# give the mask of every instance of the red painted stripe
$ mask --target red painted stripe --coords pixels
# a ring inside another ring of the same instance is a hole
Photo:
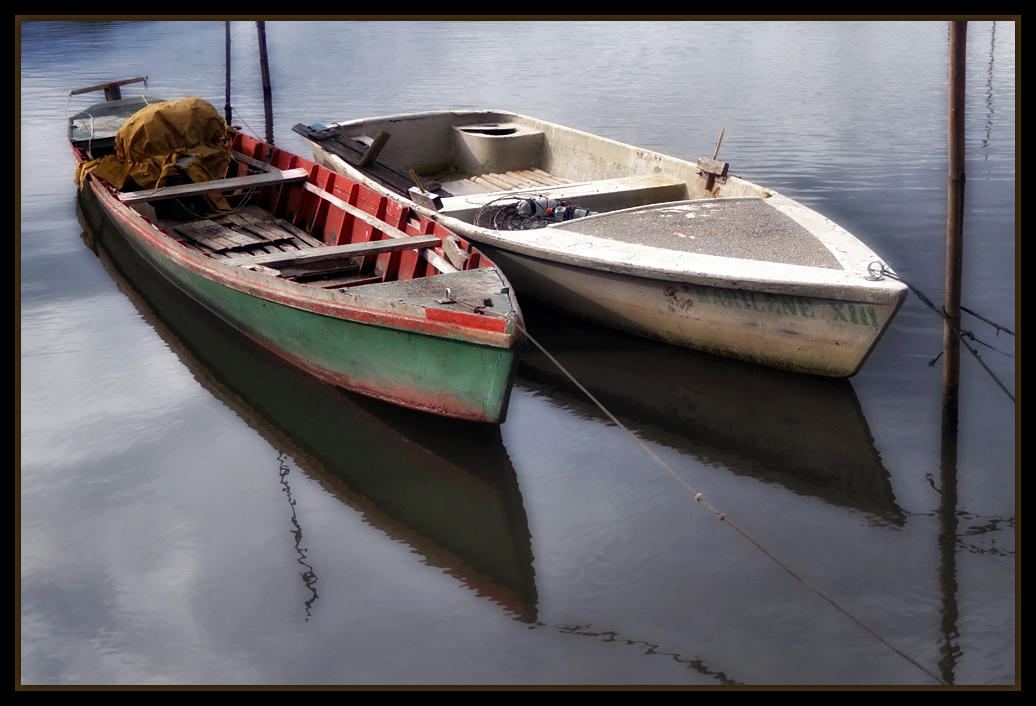
[[[273,302],[334,317],[432,335],[463,334],[463,330],[506,334],[508,321],[498,316],[434,309],[424,309],[426,318],[408,316],[350,306],[309,297],[297,292],[289,292],[229,274],[222,268],[211,267],[216,261],[187,250],[163,231],[154,227],[148,219],[119,201],[114,189],[106,182],[91,175],[88,182],[111,216],[133,232],[159,255],[214,282]],[[339,184],[343,181],[355,184],[312,162],[274,148],[273,164],[280,168],[299,166],[311,169],[311,184],[323,178],[324,183]],[[234,147],[247,154],[257,154],[258,147],[265,147],[264,143],[239,133],[235,138]],[[422,217],[423,232],[441,235],[451,233],[437,223]],[[86,155],[73,149],[78,162]],[[292,157],[290,165],[284,163],[286,155]],[[367,191],[361,187],[361,195]]]
[[[433,308],[427,308],[426,313],[428,320],[438,321],[455,324],[467,328],[479,328],[484,330],[502,332],[506,330],[507,321],[501,317],[491,314],[480,315],[472,313],[462,312]]]

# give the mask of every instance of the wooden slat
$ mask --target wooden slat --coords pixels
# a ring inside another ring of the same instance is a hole
[[[557,185],[569,183],[572,183],[571,180],[560,177],[549,173],[539,168],[532,168],[527,171],[543,179],[548,183],[552,183]]]
[[[358,257],[354,258],[343,258],[332,260],[323,260],[316,262],[302,262],[295,264],[276,266],[281,278],[294,278],[297,282],[309,284],[323,288],[330,288],[336,286],[328,283],[332,277],[337,278],[344,274],[356,274],[360,273],[363,258]]]
[[[544,172],[537,170],[529,169],[514,173],[516,177],[519,176],[527,181],[530,186],[542,185],[545,186],[552,186],[561,183],[557,179],[552,177]]]
[[[187,196],[192,196],[231,191],[243,188],[252,188],[285,183],[305,182],[309,175],[308,169],[299,168],[288,170],[214,180],[183,185],[169,186],[155,189],[117,194],[123,203],[136,203],[172,199]]]
[[[362,167],[366,167],[375,160],[389,138],[390,134],[383,131],[379,131],[368,148],[359,161],[358,166]]]
[[[512,181],[501,175],[493,174],[485,174],[471,178],[474,182],[488,185],[497,189],[507,191],[516,189],[521,187]]]
[[[318,262],[322,260],[329,260],[399,251],[404,250],[430,248],[440,245],[441,241],[437,236],[426,235],[424,236],[408,236],[404,238],[312,248],[291,253],[278,253],[266,255],[240,257],[225,261],[225,264],[242,265],[257,264],[275,268],[307,262]]]
[[[476,184],[487,186],[495,191],[507,191],[560,185],[568,182],[535,168],[499,173],[489,173],[470,177],[470,181]]]
[[[88,87],[71,90],[68,95],[78,95],[101,90],[106,90],[110,88],[115,88],[132,83],[141,82],[147,82],[147,76],[143,76],[134,78],[115,81]]]
[[[357,218],[362,220],[391,238],[410,238],[414,237],[398,229],[320,188],[310,183],[305,183],[304,188]],[[429,262],[443,273],[454,272],[458,270],[436,253],[430,250],[424,249],[419,252],[421,257]]]
[[[261,224],[273,226],[284,231],[292,236],[300,242],[296,243],[299,247],[323,247],[327,244],[287,221],[276,217],[256,205],[249,205],[234,214],[256,225]]]
[[[225,225],[240,233],[247,233],[271,244],[294,241],[297,236],[290,231],[282,227],[280,223],[272,219],[268,220],[254,219],[242,214],[233,214],[216,219],[217,223]]]
[[[231,150],[232,155],[235,160],[262,171],[267,172],[280,171],[266,163],[236,150]],[[271,150],[268,156],[272,157],[273,151]]]
[[[206,220],[181,224],[170,228],[176,233],[185,238],[202,244],[218,252],[238,248],[249,247],[257,244],[261,241],[255,237],[238,233],[224,226]]]
[[[321,279],[310,283],[314,286],[318,286],[324,289],[339,289],[352,286],[356,286],[376,283],[382,281],[382,276],[370,272],[365,274],[350,274],[338,277]]]

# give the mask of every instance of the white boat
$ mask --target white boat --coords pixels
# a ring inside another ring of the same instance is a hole
[[[293,129],[311,144],[317,162],[382,192],[412,199],[415,209],[477,244],[503,269],[521,296],[580,318],[687,347],[783,369],[825,376],[846,377],[857,373],[902,304],[908,290],[901,282],[881,275],[887,265],[859,240],[824,216],[786,196],[728,174],[728,164],[705,156],[692,163],[543,121],[503,111],[437,111],[349,121],[328,126],[298,124]]]

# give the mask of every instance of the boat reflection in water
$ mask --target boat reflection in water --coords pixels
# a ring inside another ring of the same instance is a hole
[[[604,328],[528,304],[522,307],[530,335],[543,346],[620,421],[639,436],[698,458],[703,463],[780,485],[796,493],[867,514],[873,523],[901,526],[906,518],[894,499],[888,471],[882,463],[850,381],[783,372],[699,352]],[[605,416],[536,346],[528,345],[523,352],[516,385],[535,390],[585,417],[605,420]]]
[[[516,476],[497,426],[449,419],[402,408],[336,389],[290,367],[225,324],[159,275],[133,251],[87,193],[78,200],[78,211],[88,245],[99,256],[109,273],[202,385],[304,471],[344,503],[362,512],[368,522],[393,538],[407,543],[431,565],[440,567],[480,595],[491,599],[524,623],[537,620],[537,601],[529,527]],[[302,533],[296,517],[296,537]],[[312,577],[303,576],[311,590]]]

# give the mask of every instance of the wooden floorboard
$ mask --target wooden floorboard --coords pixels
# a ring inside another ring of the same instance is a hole
[[[296,251],[326,246],[323,242],[283,219],[277,218],[257,206],[248,206],[233,214],[167,226],[167,228],[200,252],[213,255],[268,254]]]
[[[489,188],[494,191],[505,191],[529,189],[545,186],[555,186],[568,183],[570,181],[556,177],[538,169],[527,169],[523,170],[515,170],[502,173],[485,174],[471,177],[470,182]]]

